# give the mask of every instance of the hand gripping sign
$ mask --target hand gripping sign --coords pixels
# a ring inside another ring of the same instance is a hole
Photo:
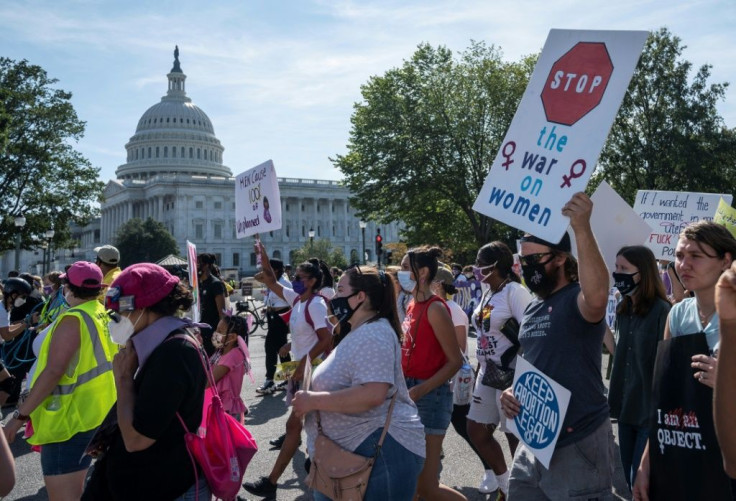
[[[584,190],[625,93],[647,36],[648,32],[551,30],[523,98],[474,206],[475,210],[495,219],[552,242],[560,240],[570,220],[561,214],[562,208],[575,192]]]
[[[507,419],[507,428],[531,449],[536,459],[548,468],[560,434],[570,398],[571,392],[560,385],[540,371],[520,356],[516,365],[514,382],[512,386],[515,397],[521,403],[521,412],[513,419]]]

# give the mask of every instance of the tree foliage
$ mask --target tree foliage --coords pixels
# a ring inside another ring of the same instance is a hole
[[[345,182],[354,195],[353,202],[363,218],[381,222],[404,221],[406,225],[403,235],[411,245],[427,242],[454,249],[456,255],[464,252],[474,254],[479,245],[496,238],[511,238],[508,227],[474,211],[472,207],[522,96],[537,57],[526,57],[518,62],[504,62],[500,50],[480,42],[473,43],[455,59],[450,49],[423,44],[403,66],[373,77],[361,87],[363,101],[355,104],[347,155],[337,155],[332,161],[345,177]]]
[[[332,243],[327,239],[319,239],[311,243],[307,243],[302,247],[293,251],[291,258],[291,264],[294,268],[303,262],[311,258],[315,257],[327,263],[330,267],[334,266],[343,269],[347,266],[347,260],[344,253],[341,249],[333,248]]]
[[[55,231],[54,246],[59,247],[69,244],[69,222],[85,225],[99,211],[95,204],[100,201],[104,184],[98,180],[99,171],[72,146],[83,136],[85,123],[79,119],[70,101],[72,94],[53,87],[57,80],[50,78],[40,66],[30,64],[25,60],[19,62],[6,58],[0,58],[0,194],[0,214],[5,215],[0,221],[0,251],[12,248],[15,235],[14,217],[22,212],[27,221],[22,233],[23,248],[31,248],[39,244],[45,231],[53,227]]]
[[[118,228],[115,246],[121,251],[121,267],[143,262],[155,262],[171,254],[178,255],[179,251],[176,240],[163,224],[149,217],[144,221],[139,218],[131,219]]]
[[[708,83],[712,66],[702,65],[690,81],[692,63],[681,58],[685,47],[677,36],[662,28],[649,36],[628,90],[600,158],[591,189],[604,179],[631,204],[638,189],[646,189],[703,192],[730,193],[736,179],[736,129],[727,129],[715,105],[723,99],[728,83]]]

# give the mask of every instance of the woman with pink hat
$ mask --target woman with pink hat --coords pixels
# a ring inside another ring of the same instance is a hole
[[[85,476],[92,459],[84,454],[86,446],[116,400],[112,361],[117,349],[110,339],[107,326],[108,316],[97,298],[103,287],[101,270],[94,264],[80,261],[73,264],[65,274],[60,277],[65,287],[65,297],[70,308],[60,315],[41,345],[36,369],[31,379],[29,396],[18,407],[4,429],[5,437],[12,442],[20,428],[28,421],[32,421],[33,433],[28,439],[29,443],[41,446],[41,464],[49,499],[79,499],[83,490]]]
[[[193,300],[191,292],[173,275],[160,266],[148,262],[128,266],[112,283],[106,297],[106,305],[111,311],[110,334],[114,342],[124,346],[114,358],[113,370],[118,399],[116,404],[102,428],[100,443],[91,444],[95,449],[105,453],[96,462],[94,471],[87,485],[82,499],[155,499],[159,500],[188,499],[210,500],[210,491],[202,471],[195,471],[185,444],[185,430],[177,414],[181,417],[188,431],[196,432],[201,422],[206,376],[193,332],[197,325],[174,315],[190,308]]]

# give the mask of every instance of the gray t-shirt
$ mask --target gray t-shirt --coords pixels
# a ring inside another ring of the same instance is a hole
[[[545,299],[535,298],[526,309],[521,325],[519,338],[523,349],[523,358],[571,392],[571,397],[556,448],[574,443],[584,438],[597,429],[609,417],[609,407],[604,392],[601,370],[602,342],[606,324],[603,317],[598,323],[590,323],[583,318],[577,304],[577,297],[581,289],[578,282],[569,284]]]
[[[416,406],[409,396],[401,367],[401,356],[400,347],[396,334],[387,320],[381,319],[376,321],[362,324],[347,336],[314,371],[311,389],[315,391],[336,391],[367,383],[389,383],[391,387],[384,402],[380,405],[367,411],[355,414],[319,411],[324,434],[345,449],[353,451],[372,433],[385,425],[389,405],[394,392],[398,392],[388,433],[399,443],[414,454],[425,457],[425,441],[424,428],[419,418]],[[317,433],[315,413],[311,411],[307,416],[305,426],[308,438],[308,449],[312,452]]]

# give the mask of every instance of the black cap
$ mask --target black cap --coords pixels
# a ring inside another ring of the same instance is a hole
[[[530,234],[526,234],[521,238],[521,242],[537,243],[558,251],[569,253],[571,252],[571,242],[570,237],[567,231],[566,231],[559,242],[555,244],[542,239],[538,237],[534,236]]]

